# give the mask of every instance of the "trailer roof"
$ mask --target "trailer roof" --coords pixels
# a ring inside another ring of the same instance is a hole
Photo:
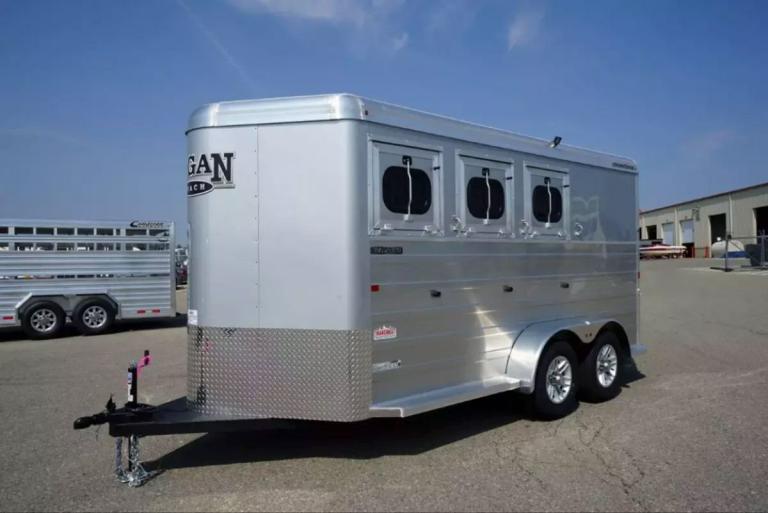
[[[417,131],[556,159],[577,162],[636,174],[636,163],[628,158],[562,144],[551,149],[548,140],[525,136],[502,130],[347,94],[324,95],[218,102],[202,106],[193,112],[189,120],[187,132],[200,128],[336,120],[358,120]]]
[[[23,226],[52,227],[102,227],[107,228],[111,227],[142,228],[168,228],[173,225],[173,221],[147,220],[79,220],[57,219],[36,219],[14,218],[0,218],[0,226]]]

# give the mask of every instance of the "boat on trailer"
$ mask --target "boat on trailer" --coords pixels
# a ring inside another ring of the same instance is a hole
[[[680,258],[684,256],[686,251],[686,246],[665,244],[660,240],[653,240],[651,241],[641,241],[639,249],[640,258],[646,259],[657,258]]]

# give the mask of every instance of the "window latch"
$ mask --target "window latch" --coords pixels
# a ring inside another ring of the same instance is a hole
[[[522,219],[520,222],[519,232],[521,236],[528,236],[530,232],[530,224],[526,219]]]
[[[452,217],[453,224],[451,225],[451,229],[455,232],[464,232],[466,229],[465,225],[461,218],[457,215],[453,214]]]
[[[374,227],[374,232],[378,232],[380,234],[384,234],[393,231],[393,227],[390,223],[386,223],[382,225],[376,224]]]
[[[487,201],[486,216],[483,222],[484,225],[488,225],[490,221],[491,201],[490,173],[490,169],[486,167],[482,169],[482,174],[485,178],[485,183],[487,191]]]
[[[402,158],[402,162],[406,169],[408,180],[408,199],[407,212],[404,216],[404,221],[411,221],[411,211],[413,195],[413,184],[411,171],[412,159],[409,155],[404,155]]]

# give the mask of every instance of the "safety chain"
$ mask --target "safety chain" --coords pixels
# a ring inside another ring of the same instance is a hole
[[[118,480],[122,483],[126,483],[130,487],[139,487],[154,476],[156,472],[149,472],[143,466],[140,460],[140,452],[139,437],[135,435],[131,435],[128,439],[128,468],[126,469],[123,464],[123,453],[122,449],[123,441],[123,437],[117,437],[115,441],[115,474]]]

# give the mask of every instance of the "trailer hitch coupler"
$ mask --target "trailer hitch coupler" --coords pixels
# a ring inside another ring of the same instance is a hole
[[[75,430],[85,429],[91,426],[103,424],[107,422],[107,412],[102,412],[92,415],[78,418],[74,421],[73,426]]]
[[[80,430],[85,429],[89,427],[93,424],[93,420],[92,416],[82,417],[78,418],[74,421],[73,426],[75,430]]]

